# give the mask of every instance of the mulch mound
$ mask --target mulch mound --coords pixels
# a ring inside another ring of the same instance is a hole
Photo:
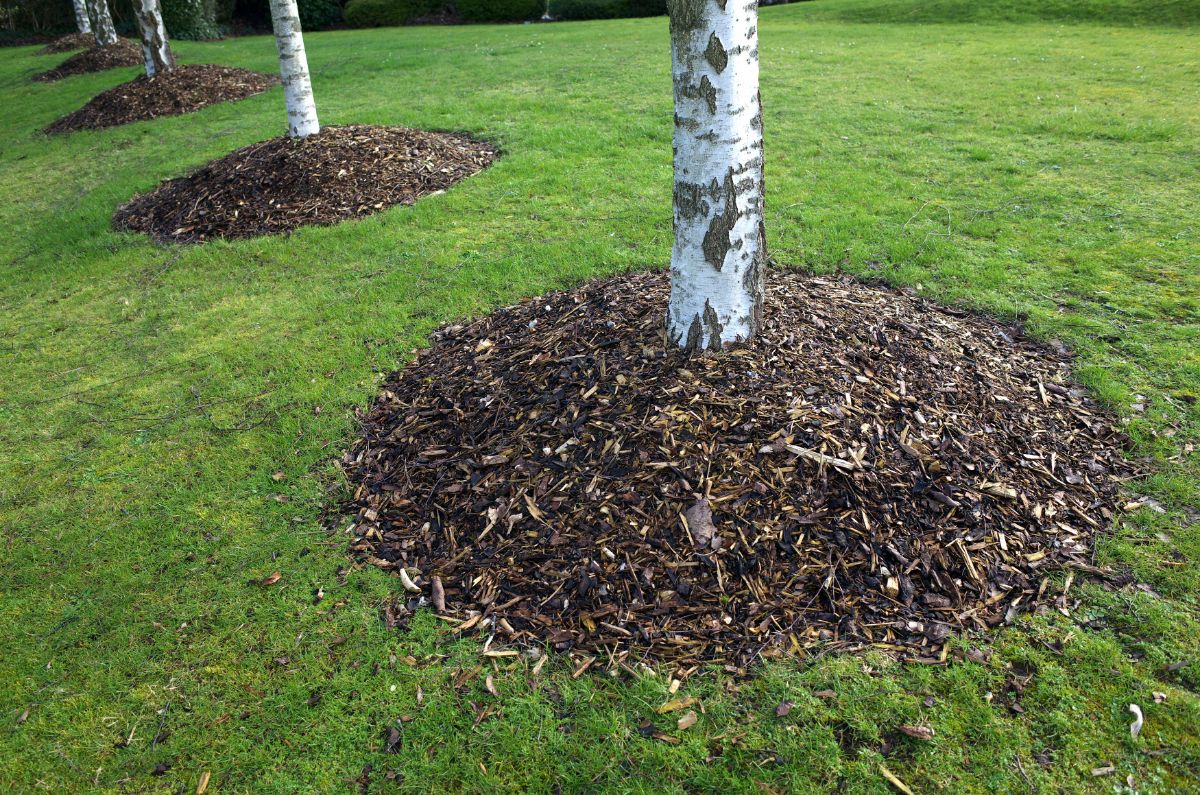
[[[201,64],[180,66],[170,72],[150,78],[143,74],[128,82],[99,94],[78,110],[60,118],[44,129],[48,133],[61,133],[81,129],[101,129],[127,123],[192,112],[216,103],[241,99],[261,92],[280,82],[277,77],[231,67]]]
[[[127,39],[121,39],[115,44],[103,47],[92,47],[67,59],[56,67],[38,75],[34,79],[40,81],[54,81],[79,74],[100,72],[119,67],[136,66],[144,66],[144,58],[141,46]]]
[[[55,38],[41,50],[38,54],[58,54],[96,47],[96,39],[93,33],[74,33]]]
[[[665,353],[663,331],[669,284],[663,272],[621,276],[505,308],[469,325],[449,327],[389,382],[362,421],[363,437],[341,461],[354,490],[353,551],[361,560],[395,572],[404,598],[386,616],[393,623],[427,602],[461,630],[484,629],[506,643],[547,643],[559,650],[580,650],[610,665],[647,658],[744,666],[757,658],[810,649],[881,647],[925,663],[944,660],[949,633],[996,626],[1051,598],[1047,573],[1069,567],[1089,572],[1093,537],[1113,521],[1120,481],[1132,475],[1115,421],[1070,382],[1070,358],[988,318],[942,307],[903,292],[849,280],[770,271],[765,330],[755,343],[714,358]]]
[[[186,177],[169,180],[150,193],[137,196],[118,210],[114,222],[117,228],[147,233],[164,242],[201,242],[215,237],[240,238],[288,232],[305,225],[326,225],[369,215],[395,204],[410,204],[423,196],[444,190],[489,166],[499,154],[494,146],[462,135],[377,126],[356,125],[324,128],[318,134],[299,140],[282,137],[251,145],[210,163]]]

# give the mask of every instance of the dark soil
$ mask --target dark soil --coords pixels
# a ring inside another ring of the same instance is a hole
[[[99,94],[81,108],[57,120],[44,129],[48,133],[59,133],[82,129],[100,129],[127,123],[192,112],[216,103],[240,99],[259,93],[278,83],[279,78],[242,69],[213,65],[185,65],[167,73],[150,78],[143,74],[128,82]]]
[[[103,47],[93,47],[70,57],[54,68],[38,75],[34,79],[40,81],[53,81],[80,74],[105,71],[113,68],[145,65],[141,46],[126,39],[121,39],[115,44]]]
[[[306,225],[325,225],[370,215],[392,205],[414,203],[419,197],[443,190],[487,167],[499,154],[496,148],[463,135],[378,126],[325,127],[318,134],[299,140],[282,137],[251,145],[210,163],[190,175],[165,182],[151,193],[139,195],[119,209],[113,222],[117,228],[148,233],[160,241],[199,242],[216,237],[241,238],[288,232]]]
[[[49,42],[38,54],[58,54],[93,48],[96,44],[96,39],[93,33],[74,33],[58,37]]]
[[[462,630],[485,629],[500,641],[583,651],[608,666],[645,657],[744,666],[754,659],[815,648],[883,647],[922,662],[940,662],[949,633],[994,627],[1035,606],[1052,606],[1051,570],[1089,570],[1093,538],[1112,523],[1120,480],[1131,475],[1114,420],[1070,381],[1069,357],[990,319],[931,304],[910,294],[854,281],[770,271],[765,330],[756,343],[713,358],[664,353],[663,324],[669,288],[663,272],[622,276],[505,308],[469,325],[445,328],[416,360],[391,379],[362,421],[363,437],[342,460],[353,491],[353,551],[361,560],[409,577],[388,617],[395,622],[427,601]]]

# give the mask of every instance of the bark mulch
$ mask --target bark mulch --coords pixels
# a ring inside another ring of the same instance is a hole
[[[93,33],[74,33],[58,37],[49,42],[38,54],[58,54],[96,47],[96,39]]]
[[[315,135],[299,140],[282,137],[251,145],[208,164],[188,176],[167,181],[152,192],[135,197],[116,211],[115,227],[147,233],[164,242],[201,242],[215,237],[240,238],[288,232],[306,225],[327,225],[372,214],[394,204],[411,204],[424,195],[442,191],[487,167],[498,155],[498,148],[463,135],[378,126],[328,126]]]
[[[278,77],[230,67],[200,64],[180,66],[170,72],[150,78],[143,74],[128,82],[98,94],[83,107],[57,120],[45,128],[46,133],[61,133],[81,129],[101,129],[127,123],[192,112],[216,103],[241,99],[262,92],[279,82]]]
[[[384,614],[395,623],[426,602],[461,631],[484,630],[499,642],[581,652],[607,668],[653,658],[690,666],[709,662],[742,667],[759,658],[816,649],[884,648],[916,662],[941,663],[950,633],[995,627],[1034,607],[1054,607],[1049,573],[1066,568],[1101,574],[1090,562],[1094,537],[1113,522],[1120,481],[1132,476],[1114,420],[1071,382],[1069,357],[991,319],[938,306],[903,291],[773,269],[769,274],[765,331],[756,343],[713,358],[665,353],[662,333],[668,286],[663,272],[621,276],[503,309],[468,325],[444,328],[418,357],[388,382],[362,422],[363,436],[341,460],[353,491],[352,551],[360,560],[394,572],[401,599]]]
[[[54,68],[35,76],[36,81],[54,81],[75,75],[105,71],[113,68],[145,65],[141,46],[127,39],[120,39],[116,44],[100,47],[92,47],[69,58]]]

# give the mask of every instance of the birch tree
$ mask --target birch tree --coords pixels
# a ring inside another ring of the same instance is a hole
[[[134,0],[134,12],[140,28],[147,77],[169,72],[175,68],[175,61],[169,45],[159,0]]]
[[[92,28],[85,0],[73,0],[73,5],[78,31],[81,34],[87,34],[92,33]]]
[[[98,46],[109,46],[117,43],[118,39],[109,8],[107,0],[86,0],[88,11],[92,21],[92,28]]]
[[[312,90],[296,0],[270,0],[270,8],[280,64],[281,79],[284,88],[288,122],[288,135],[294,138],[303,138],[316,133],[320,130]]]
[[[757,34],[757,0],[669,0],[674,96],[674,244],[671,260],[671,287],[667,323],[668,341],[689,352],[718,351],[732,343],[750,340],[761,327],[766,249],[763,219],[763,150]]]

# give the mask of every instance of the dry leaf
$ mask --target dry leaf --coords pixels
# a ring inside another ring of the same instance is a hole
[[[270,586],[275,584],[281,580],[281,572],[275,570],[272,574],[260,581],[260,585],[265,586]]]
[[[196,790],[196,795],[204,795],[207,789],[211,775],[209,771],[203,771],[198,782]]]
[[[496,688],[493,681],[492,675],[488,674],[485,678],[485,687],[490,694],[499,698],[500,694]]]
[[[911,737],[922,740],[930,740],[935,736],[935,732],[932,728],[920,726],[908,725],[901,725],[899,728],[901,732]]]
[[[788,715],[794,706],[794,703],[790,701],[783,701],[776,707],[775,712],[776,717],[784,717]]]
[[[708,547],[716,534],[716,528],[714,524],[711,510],[707,500],[701,499],[689,508],[684,514],[687,527],[697,547]]]
[[[678,729],[682,731],[687,729],[694,725],[698,720],[697,714],[693,711],[690,710],[678,719],[677,724]]]

